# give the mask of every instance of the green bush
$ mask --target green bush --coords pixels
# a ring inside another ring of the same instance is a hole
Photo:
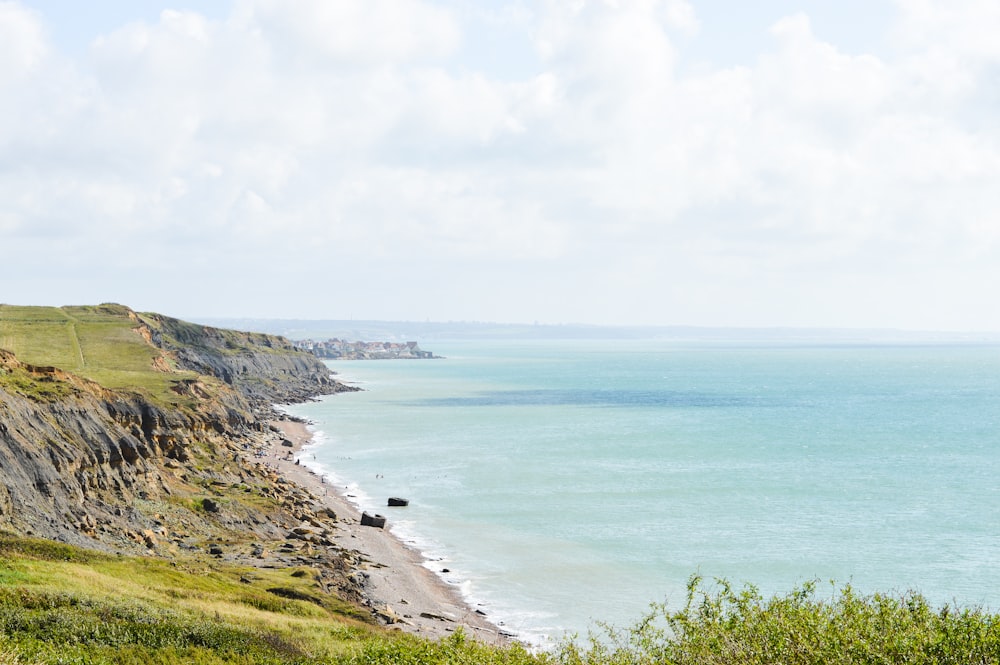
[[[148,662],[155,656],[169,663],[175,654],[185,663],[197,653],[202,660],[212,654],[208,662],[235,662],[258,663],[300,663],[305,661],[305,653],[300,647],[281,635],[244,628],[206,616],[184,614],[138,602],[112,602],[90,599],[76,595],[5,588],[0,590],[0,635],[17,646],[24,657],[43,662],[121,663],[122,654],[131,654],[139,662]]]
[[[641,665],[659,663],[679,665],[755,665],[774,664],[829,665],[863,663],[944,665],[1000,662],[1000,618],[977,608],[963,609],[947,606],[935,611],[921,595],[912,592],[898,597],[883,594],[859,595],[849,585],[833,592],[829,600],[817,598],[816,583],[808,583],[788,594],[765,599],[752,585],[737,592],[724,580],[718,580],[715,592],[706,590],[700,577],[691,578],[684,608],[675,612],[657,604],[643,620],[626,630],[603,626],[601,634],[592,634],[584,646],[573,640],[560,647],[559,661],[568,665]]]
[[[409,636],[396,635],[370,638],[359,645],[358,651],[340,661],[345,665],[373,665],[389,663],[393,665],[557,665],[550,655],[542,654],[533,654],[520,645],[500,646],[487,644],[469,638],[460,630],[448,638],[436,641]]]

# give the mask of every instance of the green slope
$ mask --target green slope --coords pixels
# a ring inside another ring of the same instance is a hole
[[[360,620],[357,609],[319,591],[308,567],[269,570],[231,565],[212,560],[174,560],[106,556],[57,543],[0,534],[0,663],[100,663],[131,664],[250,663],[287,664],[400,662],[532,663],[540,661],[518,648],[502,650],[466,642],[462,637],[434,645],[418,638],[385,631]]]
[[[185,401],[170,390],[179,380],[195,378],[197,374],[172,369],[169,357],[140,334],[141,316],[120,305],[107,304],[98,306],[60,307],[32,307],[0,305],[0,349],[11,351],[22,362],[38,366],[51,366],[91,380],[111,389],[125,389],[144,393],[160,403],[181,404]]]

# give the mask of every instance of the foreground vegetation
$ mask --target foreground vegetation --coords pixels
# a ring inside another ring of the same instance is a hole
[[[676,612],[660,605],[631,629],[607,628],[585,640],[568,641],[544,653],[475,642],[459,632],[439,643],[388,631],[365,622],[355,609],[318,592],[307,568],[276,570],[250,569],[215,561],[132,558],[99,554],[52,542],[0,534],[0,663],[212,664],[217,663],[309,664],[316,663],[471,663],[577,665],[816,663],[1000,663],[1000,617],[974,609],[932,608],[918,594],[861,596],[847,586],[821,599],[813,583],[785,596],[765,598],[751,588],[735,591],[722,581],[709,588],[698,578],[691,579],[686,605]]]
[[[531,658],[521,647],[505,650],[466,641],[463,636],[439,643],[387,631],[370,623],[360,610],[318,590],[308,567],[270,570],[244,567],[209,559],[163,559],[106,555],[43,540],[0,534],[0,663],[55,663],[175,664],[243,663],[286,664],[404,662],[531,662]],[[458,653],[466,661],[452,659]]]
[[[765,598],[752,585],[736,592],[726,581],[718,581],[710,592],[700,578],[694,576],[689,583],[685,607],[677,612],[660,605],[634,627],[624,630],[606,627],[599,636],[591,636],[586,645],[568,644],[560,653],[560,662],[575,665],[633,665],[659,663],[683,665],[719,665],[787,663],[805,665],[871,663],[898,664],[971,664],[1000,663],[1000,616],[977,609],[964,609],[948,606],[934,610],[920,594],[890,595],[859,595],[848,585],[837,591],[832,585],[829,598],[819,597],[816,583],[808,583],[788,595]]]

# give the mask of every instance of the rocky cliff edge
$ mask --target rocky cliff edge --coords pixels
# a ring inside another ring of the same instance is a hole
[[[0,306],[0,343],[25,349],[36,361],[40,356],[37,340],[53,332],[58,343],[64,327],[72,332],[79,355],[78,368],[98,377],[107,368],[96,367],[92,358],[114,357],[117,342],[148,353],[150,380],[136,385],[165,386],[165,390],[108,386],[52,364],[29,364],[9,349],[0,349],[0,530],[43,537],[105,551],[173,556],[209,554],[259,565],[297,565],[308,555],[343,596],[359,598],[350,578],[350,554],[331,548],[321,535],[336,527],[336,516],[321,508],[317,498],[285,481],[254,459],[254,452],[281,437],[267,421],[280,416],[271,406],[351,389],[336,381],[324,364],[280,337],[205,327],[154,314],[140,314],[117,304],[69,312],[67,324],[45,308],[49,327],[34,328],[35,312],[20,307],[15,314]],[[94,336],[104,329],[115,331],[108,344]],[[119,384],[122,374],[109,373]]]

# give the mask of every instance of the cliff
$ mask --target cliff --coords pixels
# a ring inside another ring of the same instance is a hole
[[[221,329],[194,324],[156,314],[141,315],[140,333],[148,336],[150,343],[170,353],[181,368],[218,378],[234,388],[254,405],[303,401],[319,393],[332,393],[352,389],[331,379],[329,369],[312,354],[304,352],[287,339],[278,336]]]
[[[167,465],[190,462],[196,449],[216,433],[240,435],[253,426],[248,412],[216,405],[189,412],[164,410],[137,395],[111,391],[50,368],[21,364],[12,354],[0,351],[0,359],[9,379],[16,376],[20,391],[7,384],[0,391],[0,525],[11,530],[103,549],[125,549],[131,534],[154,528],[153,519],[139,508],[142,500],[155,500],[176,494],[181,488],[171,488]],[[33,385],[60,391],[56,396],[24,389]]]
[[[140,314],[120,305],[79,308],[26,308],[0,305],[0,529],[112,552],[164,554],[224,552],[227,558],[260,566],[275,558],[268,552],[288,543],[291,531],[306,521],[319,532],[333,528],[336,518],[320,509],[318,500],[281,479],[253,459],[252,451],[280,437],[267,421],[279,416],[271,405],[351,389],[335,381],[324,364],[280,337],[203,327],[155,314]],[[324,565],[331,575],[346,570],[345,556],[330,550]],[[294,539],[284,550],[289,564],[303,544]],[[352,596],[351,582],[342,575],[333,585]],[[323,547],[322,537],[308,545]]]

